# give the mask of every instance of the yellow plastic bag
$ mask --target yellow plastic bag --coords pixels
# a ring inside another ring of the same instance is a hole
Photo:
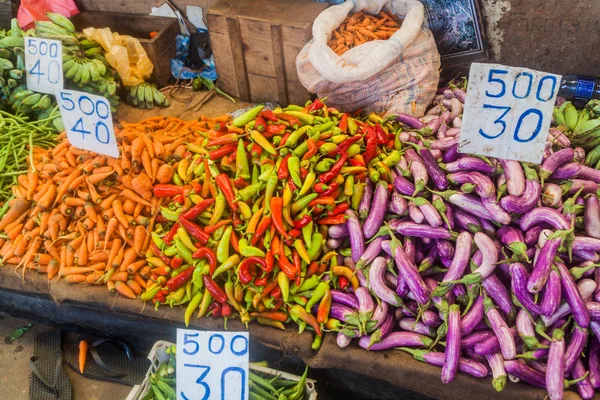
[[[112,33],[109,28],[95,29],[97,28],[87,28],[82,31],[88,39],[98,41],[106,52],[105,57],[108,62],[119,74],[125,86],[135,86],[147,80],[153,72],[153,64],[138,39],[127,35],[120,35],[117,33]]]

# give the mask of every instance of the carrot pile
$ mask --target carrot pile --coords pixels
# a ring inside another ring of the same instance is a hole
[[[28,174],[19,176],[17,185],[12,188],[14,199],[9,202],[9,208],[0,221],[0,255],[2,264],[15,265],[16,269],[33,270],[47,274],[48,279],[62,278],[71,283],[106,284],[110,291],[117,291],[125,297],[134,298],[142,292],[157,267],[146,262],[145,253],[150,244],[155,221],[161,200],[153,196],[152,191],[155,182],[170,182],[177,164],[187,150],[185,143],[193,141],[199,132],[214,127],[215,122],[196,120],[184,121],[177,118],[154,117],[135,124],[122,123],[115,131],[121,156],[117,159],[72,147],[63,134],[58,137],[60,143],[52,150],[32,149]]]
[[[401,21],[391,14],[383,10],[377,15],[373,15],[367,14],[361,11],[349,16],[344,21],[337,29],[332,32],[332,36],[328,43],[329,47],[339,56],[354,47],[358,46],[369,41],[389,39],[401,26]]]

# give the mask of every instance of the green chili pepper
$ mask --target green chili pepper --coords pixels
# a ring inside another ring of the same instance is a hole
[[[291,179],[298,188],[302,186],[302,180],[300,176],[300,161],[299,157],[293,156],[291,156],[288,160],[288,167]]]
[[[308,145],[306,141],[303,142],[293,150],[293,154],[298,157],[302,157],[308,150]]]
[[[348,135],[340,134],[342,135],[338,135],[331,137],[330,141],[338,145],[348,139],[349,136]]]
[[[199,163],[198,163],[193,172],[196,177],[200,177],[203,175],[204,171],[204,164],[205,163],[201,162]]]
[[[264,108],[264,105],[259,105],[247,111],[243,114],[236,118],[232,121],[232,125],[236,126],[237,127],[241,127],[245,125],[255,119],[258,115]]]
[[[251,208],[252,214],[256,213],[261,207],[264,197],[264,195],[260,197],[253,203]]]
[[[193,265],[194,261],[192,254],[192,250],[188,249],[179,239],[174,239],[174,241],[178,251],[180,257],[184,259],[188,264]]]
[[[268,179],[275,169],[275,166],[272,164],[268,164],[263,168],[264,170],[260,175],[258,179],[262,182],[267,182]]]
[[[169,257],[170,257],[174,256],[178,254],[178,250],[177,250],[176,246],[168,246],[170,247],[166,247],[163,251],[163,254]]]
[[[311,348],[314,350],[318,350],[322,344],[323,338],[322,336],[316,335],[315,335]]]
[[[298,196],[302,196],[308,192],[311,188],[316,179],[316,175],[313,170],[312,168],[311,168],[305,179],[305,180],[299,192],[298,191]]]
[[[319,147],[319,152],[324,155],[328,154],[333,151],[336,150],[337,146],[335,143],[328,142]]]
[[[212,301],[212,296],[208,290],[205,290],[204,294],[203,294],[199,312],[198,313],[198,318],[205,316]]]
[[[251,178],[248,160],[246,150],[243,143],[243,139],[238,141],[238,145],[236,157],[236,175],[238,178],[249,179]]]
[[[170,221],[175,222],[179,220],[179,212],[171,210],[167,209],[169,208],[163,207],[161,205],[161,214],[166,220]]]
[[[312,128],[313,130],[313,132],[323,132],[328,130],[332,128],[334,124],[334,122],[333,121],[329,121],[318,125],[316,125]]]
[[[224,233],[226,228],[222,226],[221,225],[212,235],[212,239],[216,240],[214,241],[219,241],[222,237]]]
[[[237,267],[241,261],[241,259],[238,254],[234,254],[224,261],[220,266],[216,268],[212,276],[213,279],[225,272],[235,267]]]
[[[316,117],[310,114],[305,113],[301,111],[286,111],[286,114],[295,117],[304,125],[314,125]]]
[[[161,289],[162,289],[159,284],[157,286],[148,291],[147,291],[140,296],[140,298],[144,301],[148,301],[152,300]]]
[[[319,194],[317,193],[311,193],[299,199],[293,203],[292,202],[291,209],[292,213],[295,214],[299,212],[308,207],[308,204],[319,196]]]
[[[316,275],[312,275],[311,277],[305,280],[304,281],[300,286],[292,285],[290,289],[290,293],[294,295],[297,293],[299,293],[307,291],[313,289],[318,286],[321,281],[320,277]]]
[[[350,248],[347,248],[340,250],[340,255],[344,256],[345,257],[351,256],[351,250]]]
[[[303,111],[304,107],[297,105],[291,104],[284,108],[284,111]]]
[[[274,146],[277,147],[280,145],[282,138],[282,136],[276,136],[272,138],[271,141]],[[283,150],[282,148],[281,150]],[[281,151],[280,152],[281,154]]]
[[[290,292],[289,282],[289,278],[285,274],[283,271],[280,271],[277,276],[278,284],[281,291],[282,297],[282,298],[286,304],[288,300]]]
[[[370,167],[368,169],[368,175],[370,180],[374,183],[378,183],[380,179],[380,173],[376,168]]]
[[[344,194],[347,196],[352,196],[352,195],[354,192],[354,175],[348,175],[346,178],[344,188]]]
[[[318,256],[322,250],[323,235],[319,232],[315,232],[312,236],[312,246],[308,249],[308,253],[310,257],[311,260],[315,260]]]
[[[250,206],[245,202],[242,201],[237,203],[239,211],[240,211],[241,217],[244,220],[249,220],[252,216],[252,212]]]
[[[395,150],[383,159],[383,162],[386,166],[391,167],[395,166],[400,160],[401,159],[401,155],[399,151]]]
[[[217,249],[217,259],[220,263],[224,263],[229,257],[229,252],[231,236],[233,230],[233,226],[228,226],[220,240]]]
[[[322,173],[324,173],[330,170],[332,166],[336,162],[334,159],[328,158],[324,158],[317,163],[315,167],[315,171]]]
[[[320,282],[316,288],[315,289],[313,294],[310,299],[306,305],[305,309],[310,312],[311,308],[319,301],[320,301],[329,289],[329,283],[327,282]],[[312,275],[315,276],[317,275]]]
[[[303,307],[306,305],[308,300],[307,299],[300,296],[292,296],[291,298],[293,302]],[[302,324],[304,325],[304,329],[306,327],[306,323],[303,321],[296,321],[296,322],[299,326]],[[303,328],[302,331],[304,330]]]
[[[270,208],[270,202],[276,189],[279,182],[277,175],[278,174],[272,173],[267,180],[267,182],[264,197],[265,208],[264,212],[265,214],[269,212]]]
[[[163,250],[168,246],[166,244],[157,234],[153,233],[152,232],[151,238],[152,236],[152,240],[157,247],[162,251]]]
[[[247,240],[245,239],[240,239],[239,242],[239,249],[241,254],[245,257],[251,257],[256,256],[265,258],[265,252],[255,247],[249,245]]]
[[[192,315],[198,307],[202,298],[202,293],[198,292],[191,300],[186,309],[184,318],[185,322],[187,328],[188,327]]]
[[[173,183],[178,186],[183,186],[184,183],[180,176],[176,173],[175,173],[172,178]]]
[[[296,145],[299,139],[306,134],[310,130],[314,128],[310,125],[306,125],[304,126],[303,126],[291,133],[287,140],[285,144],[286,147],[296,147]]]
[[[358,128],[354,118],[350,118],[350,116],[347,120],[348,124],[348,130],[351,135],[353,135],[356,133],[357,129]]]
[[[183,264],[183,265],[176,269],[172,271],[170,275],[171,277],[172,278],[177,276],[187,269],[191,267],[191,266],[187,264]]]
[[[353,157],[356,155],[361,153],[361,146],[355,143],[350,146],[347,151],[348,157],[349,158]]]
[[[178,303],[182,300],[185,295],[185,286],[181,286],[181,287],[176,290],[176,291],[171,293],[167,296],[169,301],[169,304],[172,308],[173,304]]]
[[[302,232],[304,241],[306,244],[307,248],[310,248],[312,245],[312,237],[313,225],[314,227],[313,221],[312,221],[302,228]]]
[[[187,232],[183,227],[178,227],[176,236],[183,245],[191,251],[193,252],[197,250],[197,249],[193,243]]]
[[[400,134],[402,131],[403,130],[399,129],[394,138],[394,146],[393,144],[394,150],[400,151],[403,149],[403,145],[401,141],[400,140]]]
[[[247,290],[245,292],[244,299],[245,303],[246,301],[246,308],[248,308],[253,305],[252,304],[252,303],[254,295],[253,291]]]
[[[241,199],[242,201],[246,201],[255,196],[259,193],[262,187],[262,183],[258,183],[256,184],[252,184],[241,189],[237,192],[238,199]]]
[[[264,235],[263,240],[264,247],[268,250],[270,249],[271,241],[272,239],[270,230],[267,230]]]
[[[355,185],[351,200],[351,206],[353,210],[357,211],[359,207],[361,201],[364,194],[366,184],[362,183]]]
[[[259,178],[259,169],[257,165],[255,164],[253,164],[252,168],[252,172],[251,183],[254,184],[258,183],[259,181],[258,176]]]
[[[214,225],[220,220],[224,213],[226,204],[227,204],[225,196],[220,192],[219,192],[215,200],[213,213],[211,218],[209,222],[209,225]]]

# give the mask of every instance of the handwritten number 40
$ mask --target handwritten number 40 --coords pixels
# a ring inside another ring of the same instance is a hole
[[[539,110],[531,107],[522,113],[517,122],[513,136],[515,141],[523,143],[529,142],[535,139],[540,132],[543,118],[543,113]],[[507,86],[503,78],[508,74],[508,70],[490,69],[488,76],[488,81],[490,88],[484,93],[488,97],[497,99],[505,96],[507,91]],[[521,72],[515,76],[513,83],[511,93],[514,98],[520,100],[528,98],[531,94],[533,82],[533,75],[528,72]],[[556,77],[552,76],[546,76],[539,80],[535,96],[538,101],[542,102],[546,102],[553,98],[557,83]],[[488,139],[494,139],[499,137],[505,132],[507,125],[504,119],[513,108],[506,106],[500,106],[484,104],[483,109],[502,110],[501,114],[494,122],[495,125],[500,125],[501,131],[495,135],[487,133],[480,129],[479,134]],[[522,125],[525,119],[531,115],[537,117],[537,123],[531,135],[527,138],[520,138],[519,133]],[[541,98],[546,84],[551,84],[551,88],[548,93],[547,98]],[[519,88],[524,87],[517,84],[524,81],[526,83],[524,92],[519,94]]]

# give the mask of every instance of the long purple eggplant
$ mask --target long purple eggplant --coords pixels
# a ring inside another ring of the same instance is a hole
[[[500,224],[507,225],[511,223],[511,218],[510,214],[505,211],[498,203],[494,197],[490,197],[486,198],[483,197],[481,201],[484,207],[493,218],[492,219]],[[489,229],[483,228],[489,231],[489,230],[494,228],[487,228]],[[492,229],[491,232],[495,232]]]
[[[443,163],[451,163],[457,161],[461,155],[458,151],[458,143],[455,143],[446,150],[443,155],[442,160]]]
[[[530,296],[530,294],[527,290],[527,272],[524,266],[520,263],[510,263],[511,284],[512,292],[523,307],[533,314],[538,316],[540,313],[540,309]]]
[[[338,332],[338,333],[336,337],[336,342],[339,348],[343,348],[347,347],[351,344],[352,340],[353,339],[342,332]]]
[[[421,158],[414,149],[410,148],[406,150],[404,155],[409,163],[409,168],[414,180],[415,190],[411,195],[415,195],[426,187],[429,181],[429,177],[428,172]]]
[[[401,330],[405,331],[414,332],[423,335],[431,337],[435,337],[436,332],[433,328],[428,326],[422,322],[418,322],[415,318],[410,317],[404,318],[397,323]]]
[[[415,187],[413,183],[409,180],[401,175],[397,175],[394,179],[393,183],[394,187],[397,191],[403,195],[408,196],[412,196],[415,192]]]
[[[589,380],[593,387],[597,389],[600,388],[600,346],[597,337],[591,337],[591,344],[589,348],[588,356],[588,360]]]
[[[557,262],[556,266],[560,275],[562,284],[562,290],[565,298],[571,309],[575,321],[581,328],[588,328],[590,321],[590,317],[581,294],[579,292],[577,284],[564,264]]]
[[[549,397],[552,400],[560,400],[563,398],[564,388],[564,384],[565,362],[564,358],[565,354],[565,348],[564,333],[558,329],[553,332],[553,339],[550,345],[550,348],[548,356],[548,367],[546,372],[545,381]]]
[[[440,367],[444,365],[446,357],[444,353],[425,350],[405,348],[400,349],[413,355],[416,360]],[[482,363],[465,357],[459,359],[458,369],[459,371],[479,378],[487,376],[488,372],[487,368]]]
[[[347,210],[345,213],[346,217],[348,218],[346,222],[348,228],[350,240],[350,244],[352,252],[352,261],[357,262],[360,258],[360,257],[364,252],[364,238],[362,229],[357,214],[352,210]]]
[[[482,341],[476,344],[474,348],[474,352],[480,356],[484,356],[488,354],[492,354],[501,350],[500,341],[494,332],[494,336],[488,339]],[[511,336],[512,334],[513,339],[518,338],[517,329],[513,327],[508,330]]]
[[[595,392],[594,387],[591,383],[589,376],[586,376],[587,372],[580,356],[575,363],[574,367],[571,371],[571,375],[575,380],[579,380],[576,384],[577,390],[579,394],[584,400],[589,399],[593,399],[595,396]]]
[[[565,353],[565,366],[564,366],[566,374],[570,373],[578,359],[584,348],[587,342],[588,338],[588,330],[577,325],[575,325],[571,334]]]
[[[355,295],[351,293],[347,293],[336,289],[332,289],[331,292],[332,297],[332,301],[345,305],[352,308],[357,309],[359,305]]]
[[[548,179],[557,168],[567,163],[572,161],[574,154],[573,149],[569,148],[565,148],[558,151],[554,153],[550,156],[545,159],[540,168],[539,174],[541,179],[544,180]]]
[[[419,150],[419,154],[435,187],[439,190],[446,190],[448,187],[448,180],[445,174],[439,166],[437,161],[428,149],[422,146]]]
[[[376,186],[370,211],[362,226],[363,232],[365,238],[371,238],[377,233],[381,226],[389,203],[389,193],[387,184],[381,181]]]
[[[471,253],[472,243],[473,242],[471,234],[468,232],[463,232],[458,235],[456,242],[456,249],[452,263],[448,269],[441,282],[443,283],[457,280],[462,277],[468,264]],[[450,287],[446,287],[440,286],[438,291],[437,289],[433,296],[441,296],[449,291]]]
[[[449,314],[447,320],[447,333],[446,338],[445,361],[442,368],[441,377],[442,382],[446,384],[452,382],[456,375],[460,358],[461,328],[461,317],[459,305],[455,304],[450,307]]]
[[[407,114],[401,114],[403,113],[396,115],[396,121],[406,125],[414,129],[419,129],[423,128],[424,124],[417,118],[411,115]]]
[[[397,296],[395,292],[388,287],[385,281],[385,273],[387,269],[385,257],[377,257],[372,263],[369,270],[369,287],[378,298],[395,307],[401,307],[403,304],[402,300]]]
[[[580,174],[582,166],[579,164],[574,162],[572,163],[567,163],[556,169],[550,177],[550,179],[563,180],[576,178]]]
[[[579,178],[593,181],[597,183],[600,183],[600,172],[598,169],[585,166],[581,166],[581,169],[577,177]]]
[[[416,267],[410,260],[397,241],[393,238],[392,245],[392,251],[399,273],[403,276],[415,299],[419,304],[424,305],[428,303],[431,297],[427,285],[425,284]]]
[[[369,347],[370,343],[370,336],[362,336],[358,342],[360,347],[373,351],[389,350],[390,349],[402,347],[430,347],[433,343],[433,339],[429,338],[429,337],[412,332],[391,332],[378,343],[376,343]]]
[[[468,335],[463,336],[461,343],[461,348],[466,349],[464,348],[469,348],[473,347],[479,343],[491,338],[495,338],[493,331],[486,330],[484,331],[476,331]]]
[[[492,385],[496,390],[497,392],[501,392],[504,388],[506,384],[507,378],[506,372],[504,366],[504,360],[501,353],[494,353],[485,356],[486,360],[487,360],[491,370],[493,379],[492,381]]]
[[[525,187],[525,178],[523,169],[519,161],[506,160],[500,159],[500,162],[504,171],[507,181],[507,189],[509,194],[517,197],[522,195],[524,191]]]
[[[408,204],[404,197],[398,192],[394,191],[392,194],[391,199],[388,206],[388,211],[394,214],[399,215],[403,215],[408,209]]]
[[[341,239],[347,237],[349,234],[348,228],[346,223],[342,223],[344,224],[333,225],[330,227],[328,233],[329,237],[336,239]]]
[[[455,222],[458,227],[470,232],[473,234],[477,232],[482,232],[482,227],[480,221],[474,216],[466,212],[465,212],[458,208],[453,209],[453,214]]]
[[[539,293],[545,285],[548,279],[553,263],[555,257],[561,243],[561,238],[548,238],[542,248],[537,252],[532,272],[527,281],[527,289],[531,294]]]
[[[455,184],[459,184],[470,183],[475,185],[475,191],[480,197],[485,198],[495,197],[496,195],[495,187],[491,179],[481,173],[472,171],[470,172],[458,172],[448,175],[448,180]]]
[[[445,164],[442,164],[442,168],[449,172],[471,171],[475,171],[483,173],[490,174],[495,172],[496,168],[480,158],[468,156],[464,156],[453,162]]]
[[[546,183],[543,188],[542,199],[542,205],[546,207],[557,208],[563,204],[562,199],[562,194],[563,196],[562,190],[560,186],[554,183]]]
[[[369,215],[369,211],[370,211],[373,193],[373,187],[371,182],[367,181],[361,202],[359,204],[358,213],[361,219],[365,218]]]
[[[570,229],[570,225],[563,215],[556,210],[546,207],[538,207],[540,208],[535,208],[524,215],[520,220],[520,227],[522,231],[526,231],[534,226],[542,223],[546,223],[559,230],[566,230]]]
[[[515,358],[516,354],[516,346],[514,338],[505,320],[487,298],[485,302],[487,320],[495,334],[498,340],[501,352],[505,360],[510,360]]]
[[[546,380],[544,374],[530,367],[522,360],[505,360],[504,365],[506,372],[531,385],[541,388],[546,389]]]
[[[521,196],[514,196],[510,195],[504,197],[500,200],[500,204],[503,209],[510,213],[524,213],[533,209],[536,205],[540,197],[541,191],[541,184],[536,180],[527,180],[525,184],[525,190]]]
[[[435,239],[452,239],[452,233],[445,228],[437,227],[433,227],[426,225],[421,225],[413,222],[401,221],[394,221],[389,223],[390,228],[405,236],[410,236],[415,237]]]
[[[550,270],[549,277],[545,287],[540,306],[540,311],[543,316],[550,317],[555,313],[559,306],[562,296],[561,281],[559,273],[555,270]]]
[[[372,262],[380,253],[382,249],[382,244],[386,239],[386,237],[382,237],[380,236],[371,241],[363,253],[360,257],[356,264],[357,268],[361,269]]]
[[[564,301],[558,308],[554,314],[550,317],[541,316],[545,326],[548,327],[553,325],[562,318],[572,313],[571,307],[569,302]],[[595,281],[591,279],[581,279],[577,284],[577,290],[581,299],[585,302],[590,300],[597,286]],[[570,296],[575,296],[571,294]],[[562,286],[562,279],[561,284]]]
[[[441,227],[443,223],[442,218],[434,206],[427,200],[423,198],[416,198],[412,201],[419,209],[422,214],[429,225],[435,227]]]
[[[508,319],[513,319],[515,315],[515,310],[508,290],[506,287],[496,275],[492,275],[482,281],[482,286],[483,286],[487,295],[489,296]]]
[[[600,238],[600,202],[596,194],[592,194],[587,197],[584,212],[584,221],[586,234],[591,237]]]

